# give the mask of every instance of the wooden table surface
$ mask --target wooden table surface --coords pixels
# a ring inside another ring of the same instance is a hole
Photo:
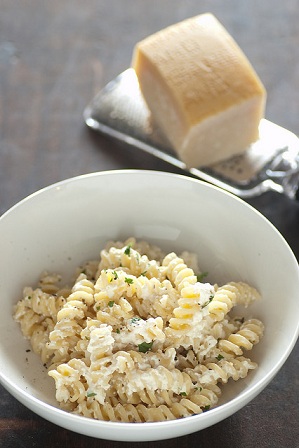
[[[48,2],[35,0],[0,0],[0,214],[27,195],[43,187],[63,179],[85,173],[123,168],[151,169],[180,173],[177,169],[151,156],[113,141],[88,129],[82,119],[83,109],[99,89],[130,65],[133,46],[138,40],[170,24],[203,12],[212,11],[235,38],[250,59],[268,90],[267,118],[299,135],[299,5],[297,0],[225,0],[203,1],[189,0],[84,0],[52,0]],[[299,446],[298,377],[298,343],[281,371],[259,396],[239,412],[226,420],[198,433],[172,440],[156,442],[155,447],[248,447],[294,448]],[[0,387],[0,447],[54,447],[58,446],[87,447],[120,447],[128,444],[90,438],[62,429],[33,414]],[[265,215],[280,230],[299,259],[299,203],[277,193],[267,193],[247,201]],[[132,447],[150,447],[150,443],[130,443]]]

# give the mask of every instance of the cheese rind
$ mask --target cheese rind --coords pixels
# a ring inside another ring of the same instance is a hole
[[[247,58],[231,36],[212,14],[207,13],[191,18],[160,31],[146,38],[135,46],[132,63],[139,81],[140,88],[154,120],[162,130],[181,159],[190,167],[197,167],[214,163],[246,150],[249,145],[258,139],[258,128],[260,120],[264,115],[266,96],[265,88]]]

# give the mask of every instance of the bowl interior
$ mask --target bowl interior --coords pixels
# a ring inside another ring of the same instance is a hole
[[[208,272],[207,282],[222,284],[227,281],[245,281],[256,287],[262,294],[262,300],[242,312],[246,317],[253,315],[265,323],[265,336],[252,353],[252,358],[259,363],[259,368],[243,380],[224,385],[222,402],[243,397],[249,398],[248,392],[252,393],[252,398],[269,382],[288,356],[298,336],[298,322],[299,302],[297,298],[299,286],[298,266],[295,258],[285,241],[274,227],[263,217],[239,199],[205,183],[185,177],[163,173],[130,170],[115,172],[97,173],[67,180],[36,193],[15,206],[0,219],[0,247],[1,259],[0,282],[1,311],[0,318],[0,356],[1,368],[0,377],[4,385],[25,403],[32,398],[56,406],[54,385],[38,357],[31,352],[27,352],[29,345],[23,338],[19,328],[12,318],[12,307],[21,297],[24,285],[35,285],[42,270],[63,273],[63,281],[69,281],[76,267],[86,260],[97,258],[106,241],[112,239],[121,240],[131,236],[157,244],[167,251],[180,252],[185,249],[197,253],[201,269]]]

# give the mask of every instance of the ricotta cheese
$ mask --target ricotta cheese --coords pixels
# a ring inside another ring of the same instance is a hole
[[[260,120],[264,115],[266,96],[265,88],[248,59],[228,32],[212,14],[207,13],[183,21],[158,32],[137,43],[134,50],[132,66],[135,70],[142,93],[150,111],[154,122],[159,126],[182,161],[189,167],[198,167],[215,163],[245,151],[259,136],[258,129]]]

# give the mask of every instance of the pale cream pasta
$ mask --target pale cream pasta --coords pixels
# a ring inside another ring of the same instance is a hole
[[[55,382],[57,400],[64,410],[95,419],[125,422],[144,422],[170,420],[199,414],[218,404],[223,384],[244,378],[258,365],[248,357],[247,353],[260,341],[264,329],[261,321],[255,318],[245,320],[230,313],[235,306],[246,307],[260,298],[258,291],[247,283],[232,281],[221,286],[204,283],[195,254],[186,251],[179,255],[173,252],[164,254],[161,248],[130,238],[125,241],[110,241],[102,251],[99,260],[90,260],[76,270],[76,280],[70,288],[60,285],[61,279],[59,275],[44,272],[36,288],[25,286],[22,298],[15,306],[14,317],[19,324],[24,337],[30,340],[33,349],[48,368],[48,374]]]

